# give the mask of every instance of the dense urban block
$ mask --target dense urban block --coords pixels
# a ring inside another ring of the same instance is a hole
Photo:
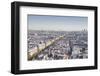
[[[28,36],[27,40],[28,48],[28,60],[58,60],[62,59],[60,60],[65,59],[83,59],[88,58],[88,34],[87,30],[77,31],[46,31],[32,30],[28,30]]]

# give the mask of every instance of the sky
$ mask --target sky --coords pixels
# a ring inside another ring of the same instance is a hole
[[[79,31],[85,29],[87,29],[88,23],[88,17],[74,16],[57,16],[43,15],[28,15],[27,19],[28,23],[28,29],[31,30],[42,30],[57,31]]]

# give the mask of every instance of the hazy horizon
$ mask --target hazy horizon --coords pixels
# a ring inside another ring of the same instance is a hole
[[[87,30],[88,22],[88,17],[84,17],[74,16],[57,16],[43,15],[28,15],[28,19],[27,17],[28,23],[28,29],[31,30],[35,30],[50,31],[80,31],[85,29],[86,30]]]

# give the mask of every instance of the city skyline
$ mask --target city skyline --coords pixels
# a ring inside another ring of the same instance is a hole
[[[88,17],[84,17],[74,16],[57,16],[43,15],[28,15],[28,19],[27,17],[28,23],[28,29],[31,30],[41,30],[56,31],[80,31],[84,29],[88,30],[87,29],[88,23]]]

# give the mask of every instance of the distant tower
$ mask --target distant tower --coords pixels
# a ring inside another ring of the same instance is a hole
[[[72,45],[71,41],[69,39],[69,46],[70,48],[69,55],[73,54],[72,53],[73,48]]]

